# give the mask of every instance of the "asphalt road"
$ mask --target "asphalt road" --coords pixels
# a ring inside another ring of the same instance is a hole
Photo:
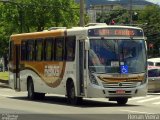
[[[128,102],[126,106],[120,106],[115,102],[111,102],[106,99],[102,98],[96,99],[84,99],[83,104],[79,106],[72,106],[67,104],[66,99],[64,96],[60,96],[52,94],[50,94],[46,95],[45,99],[41,101],[31,101],[27,99],[27,93],[25,92],[15,92],[15,91],[8,88],[0,88],[0,111],[1,117],[3,120],[7,120],[4,118],[10,118],[9,120],[13,119],[17,120],[32,120],[30,119],[37,120],[49,120],[53,119],[58,120],[76,120],[74,119],[81,120],[126,120],[131,119],[135,120],[135,116],[131,116],[134,115],[143,115],[141,116],[137,116],[148,120],[145,115],[153,115],[154,119],[159,120],[160,120],[160,93],[157,93],[149,94],[145,97],[143,97],[131,98]]]

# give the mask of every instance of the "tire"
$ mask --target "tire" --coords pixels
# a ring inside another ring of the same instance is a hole
[[[128,98],[118,98],[117,101],[118,104],[121,105],[126,105],[127,101],[128,103]]]
[[[36,93],[34,91],[34,85],[32,80],[30,80],[29,79],[27,88],[28,92],[28,97],[30,100],[34,100],[36,97]]]
[[[40,100],[44,99],[45,95],[45,93],[38,93],[34,92],[34,85],[32,80],[29,80],[27,88],[28,92],[28,98],[31,100]]]
[[[73,105],[77,105],[81,103],[82,101],[82,97],[77,97],[75,93],[75,88],[73,82],[70,82],[68,86],[67,87],[67,99],[69,104]]]

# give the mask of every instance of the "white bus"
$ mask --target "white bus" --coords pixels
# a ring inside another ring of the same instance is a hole
[[[103,25],[99,26],[81,27],[76,28],[45,31],[12,35],[10,38],[9,78],[10,87],[18,91],[28,91],[28,99],[39,99],[44,97],[46,93],[66,95],[67,99],[70,104],[77,104],[84,98],[109,98],[110,101],[117,101],[118,104],[126,104],[129,98],[137,96],[144,96],[147,92],[147,57],[145,37],[142,29],[137,27],[123,26],[114,26]]]

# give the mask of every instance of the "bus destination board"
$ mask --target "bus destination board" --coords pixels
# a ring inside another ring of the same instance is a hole
[[[125,28],[95,28],[97,29],[92,29],[88,30],[88,35],[91,36],[105,36],[114,37],[119,36],[117,37],[124,36],[139,36],[137,37],[142,36],[143,36],[143,31],[141,29],[137,29]]]

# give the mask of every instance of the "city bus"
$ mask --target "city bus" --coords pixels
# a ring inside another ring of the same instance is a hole
[[[111,101],[115,101],[121,105],[125,105],[130,97],[145,96],[147,93],[147,52],[145,37],[142,29],[138,27],[109,25],[95,25],[97,26],[79,27],[75,27],[68,29],[58,29],[41,31],[41,32],[26,33],[11,35],[10,39],[9,60],[9,84],[11,88],[17,91],[26,91],[29,99],[33,100],[38,99],[43,99],[46,94],[65,95],[69,104],[79,104],[83,98],[107,98]]]

